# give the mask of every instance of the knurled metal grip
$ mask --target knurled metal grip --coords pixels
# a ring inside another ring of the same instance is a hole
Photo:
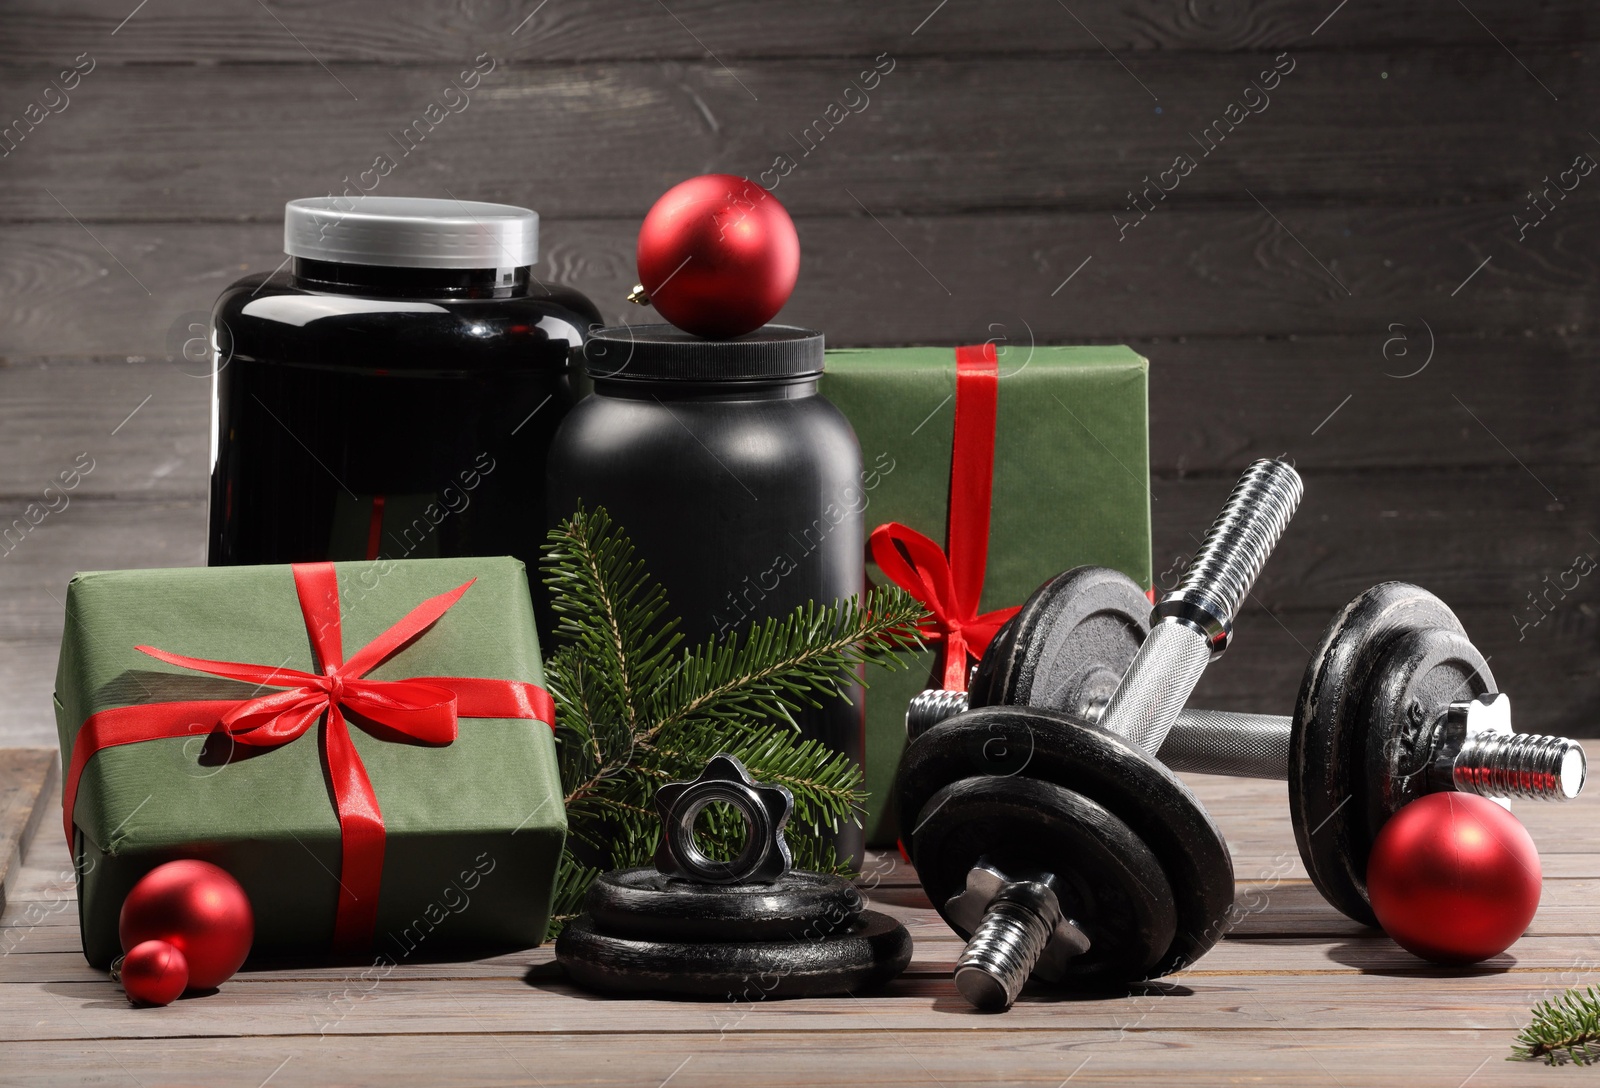
[[[1294,468],[1281,460],[1261,459],[1252,464],[1241,477],[1209,530],[1178,588],[1158,602],[1152,614],[1152,628],[1102,715],[1100,725],[1152,754],[1159,750],[1210,659],[1223,651],[1230,640],[1233,619],[1298,506],[1304,488]]]
[[[1223,775],[1285,781],[1288,775],[1291,720],[1282,716],[1186,708],[1158,751],[1158,758],[1171,769]]]
[[[704,884],[774,883],[791,868],[792,856],[783,831],[793,810],[793,797],[785,787],[759,785],[737,758],[725,752],[713,758],[696,780],[664,784],[654,797],[664,831],[655,858],[656,869],[664,874]],[[746,824],[746,838],[738,856],[728,861],[714,859],[701,849],[695,838],[695,822],[705,808],[721,801],[737,810]]]
[[[1099,724],[1153,756],[1158,752],[1213,655],[1209,642],[1189,626],[1175,622],[1159,622],[1155,624],[1104,711]]]

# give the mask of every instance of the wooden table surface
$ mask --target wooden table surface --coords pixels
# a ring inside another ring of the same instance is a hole
[[[1310,886],[1296,854],[1281,784],[1193,776],[1190,781],[1229,838],[1239,879],[1240,924],[1194,968],[1121,997],[1086,999],[1029,989],[1007,1015],[976,1014],[957,996],[949,976],[961,945],[934,914],[907,865],[892,856],[875,856],[863,880],[876,907],[905,920],[917,943],[911,969],[881,993],[849,997],[732,1004],[605,1000],[576,991],[563,980],[547,947],[472,962],[403,964],[374,986],[351,968],[247,969],[216,992],[159,1009],[131,1007],[107,976],[88,967],[80,954],[70,862],[55,823],[61,801],[53,751],[0,749],[0,857],[6,894],[0,920],[0,1084],[263,1085],[327,1084],[598,1085],[885,1085],[1171,1083],[1442,1086],[1595,1082],[1595,1071],[1505,1061],[1533,1002],[1593,979],[1600,956],[1600,830],[1594,793],[1570,805],[1517,807],[1543,852],[1544,900],[1530,931],[1507,953],[1471,971],[1434,969],[1331,910]]]

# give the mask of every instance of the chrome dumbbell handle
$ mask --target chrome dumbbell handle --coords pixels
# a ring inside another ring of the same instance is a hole
[[[1163,597],[1152,612],[1152,627],[1100,718],[1101,726],[1152,754],[1159,751],[1209,661],[1227,648],[1236,614],[1299,504],[1304,489],[1293,467],[1281,460],[1261,459],[1250,466],[1233,489],[1177,589]]]
[[[1157,753],[1157,758],[1172,769],[1283,781],[1287,776],[1291,719],[1282,716],[1184,709]],[[960,691],[926,689],[909,702],[906,717],[907,738],[912,740],[937,724],[968,709],[968,694]],[[1084,720],[1097,723],[1104,712],[1105,703],[1075,707],[1071,711]]]
[[[1511,732],[1509,697],[1500,692],[1477,697],[1474,703],[1454,703],[1434,732],[1435,746],[1416,771],[1426,776],[1428,791],[1472,793],[1491,798],[1566,801],[1578,797],[1586,778],[1586,758],[1582,745],[1570,738]],[[1292,721],[1288,717],[1196,710],[1185,712],[1157,756],[1172,769],[1234,776],[1286,780]],[[1488,710],[1503,721],[1503,727],[1468,734],[1464,728],[1452,728],[1450,719],[1464,721],[1473,710]]]
[[[1478,708],[1489,710],[1504,722],[1501,727],[1470,733],[1441,721],[1433,734],[1439,739],[1425,766],[1417,769],[1427,776],[1428,790],[1466,792],[1488,797],[1556,801],[1570,800],[1580,795],[1586,776],[1586,758],[1582,745],[1570,738],[1510,732],[1509,696],[1499,693],[1477,697]],[[1292,720],[1285,716],[1190,709],[1182,710],[1156,756],[1173,770],[1284,781],[1288,778]],[[907,735],[914,736],[967,708],[966,693],[928,690],[914,698],[907,711]],[[1465,720],[1472,703],[1453,704],[1448,717]],[[1081,717],[1094,722],[1102,709],[1093,705],[1078,708]]]
[[[1285,781],[1288,775],[1291,719],[1283,716],[1185,709],[1158,751],[1158,759],[1172,769],[1231,776]]]
[[[1100,725],[1152,754],[1156,753],[1192,692],[1207,662],[1226,647],[1234,616],[1300,500],[1301,483],[1293,468],[1281,461],[1261,460],[1249,466],[1209,530],[1179,589],[1161,600],[1154,609],[1151,634],[1143,641],[1123,679],[1104,709]],[[957,983],[964,996],[979,1007],[1006,1008],[1049,950],[1062,942],[1049,937],[1053,923],[1048,910],[1022,905],[999,893],[976,897],[984,903],[958,964]],[[1034,888],[1037,881],[1011,882],[1009,888]],[[1036,898],[1054,902],[1054,893]]]

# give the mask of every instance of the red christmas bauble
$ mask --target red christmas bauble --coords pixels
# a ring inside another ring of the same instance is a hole
[[[160,865],[141,878],[124,901],[119,918],[119,936],[125,952],[146,941],[162,940],[176,947],[187,960],[190,987],[197,989],[213,989],[235,973],[248,955],[254,936],[253,910],[241,884],[223,869],[201,860],[179,860]]]
[[[650,302],[666,320],[694,335],[710,338],[737,338],[762,326],[782,309],[797,282],[800,258],[798,235],[788,213],[771,193],[751,180],[726,174],[708,174],[678,183],[657,200],[646,216],[638,237],[637,262],[639,281]]]
[[[1541,888],[1541,869],[1536,847],[1526,829],[1508,810],[1483,797],[1445,791],[1423,797],[1403,807],[1381,828],[1368,863],[1367,883],[1370,902],[1383,928],[1397,943],[1419,957],[1441,964],[1458,965],[1485,960],[1505,950],[1525,932],[1537,909]]]
[[[182,951],[166,941],[150,940],[137,944],[127,952],[115,968],[115,974],[131,1002],[160,1006],[167,1005],[183,993],[189,982],[188,966]]]

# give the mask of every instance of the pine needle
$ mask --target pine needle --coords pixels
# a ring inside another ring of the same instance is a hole
[[[567,923],[581,913],[584,896],[593,880],[600,875],[600,870],[587,867],[576,861],[569,852],[564,854],[558,865],[555,894],[552,902],[549,932],[552,937]]]
[[[1591,987],[1570,989],[1555,998],[1541,1002],[1533,1008],[1531,1022],[1517,1037],[1510,1060],[1530,1061],[1541,1060],[1552,1066],[1569,1062],[1580,1065],[1600,1063],[1600,991]]]
[[[653,794],[664,782],[694,778],[718,752],[733,752],[758,780],[787,786],[796,802],[787,833],[797,866],[824,872],[847,872],[827,840],[848,822],[859,825],[865,799],[861,769],[844,755],[800,735],[793,716],[864,681],[863,666],[906,667],[901,650],[920,648],[919,625],[927,618],[922,604],[897,588],[833,604],[811,604],[752,626],[748,632],[686,649],[662,588],[650,578],[627,537],[602,509],[580,510],[551,531],[542,567],[556,602],[558,647],[545,663],[546,685],[557,705],[559,763],[569,825],[568,849],[558,869],[550,937],[579,912],[586,889],[603,870],[649,864],[660,835]],[[746,833],[741,819],[707,809],[706,847],[735,852]]]

